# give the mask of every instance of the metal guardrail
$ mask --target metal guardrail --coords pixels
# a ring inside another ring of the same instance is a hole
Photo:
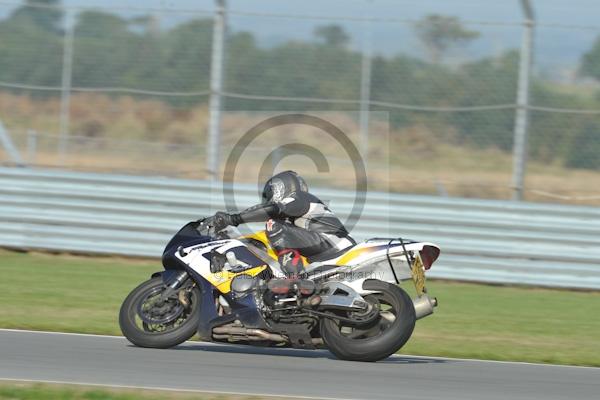
[[[451,198],[371,192],[367,196],[364,212],[351,234],[358,239],[379,236],[398,236],[437,243],[442,249],[442,256],[430,272],[431,277],[495,283],[524,284],[557,287],[600,289],[600,208],[487,200]],[[225,206],[221,187],[211,187],[211,182],[155,177],[142,177],[0,167],[0,246],[27,249],[42,249],[90,253],[158,257],[170,236],[187,221],[208,215]],[[332,209],[345,219],[351,211],[354,197],[353,192],[316,188],[315,193],[330,203]],[[235,185],[235,201],[241,208],[254,204],[258,198],[255,185]]]

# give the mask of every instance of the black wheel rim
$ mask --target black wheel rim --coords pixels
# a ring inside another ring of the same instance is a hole
[[[363,297],[374,309],[378,310],[378,317],[368,323],[362,324],[350,323],[339,321],[337,325],[340,335],[345,338],[353,340],[370,340],[380,336],[390,329],[400,312],[397,308],[390,296],[384,293],[376,293]],[[351,313],[347,316],[356,320]]]
[[[141,293],[139,299],[130,313],[136,327],[140,330],[146,333],[159,334],[170,332],[175,330],[182,326],[188,319],[191,314],[195,311],[198,300],[196,292],[190,287],[180,289],[163,301],[160,298],[166,287],[162,284],[148,288],[146,291]],[[178,298],[183,295],[188,304],[185,307]]]

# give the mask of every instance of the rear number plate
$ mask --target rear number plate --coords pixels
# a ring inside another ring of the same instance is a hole
[[[424,266],[421,259],[420,255],[418,253],[414,259],[413,264],[411,270],[412,280],[413,278],[418,297],[426,293],[425,283],[425,279]]]

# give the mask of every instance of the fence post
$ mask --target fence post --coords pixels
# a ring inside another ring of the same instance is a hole
[[[17,166],[24,166],[25,164],[18,150],[14,144],[8,132],[5,128],[1,120],[0,121],[0,143],[4,149],[7,154]]]
[[[27,132],[27,162],[30,166],[34,165],[36,161],[37,145],[37,131],[30,129]]]
[[[364,26],[364,39],[362,55],[361,73],[360,106],[360,148],[363,159],[366,165],[368,162],[369,140],[369,122],[370,100],[371,78],[372,56],[372,42],[371,21],[367,19]]]
[[[73,10],[67,9],[65,15],[65,32],[63,48],[62,83],[62,89],[60,110],[58,151],[59,155],[59,164],[64,166],[65,157],[67,150],[69,137],[70,115],[71,88],[72,78],[73,49],[74,41],[74,27],[75,23],[74,19]]]
[[[512,199],[520,202],[523,198],[525,173],[527,160],[528,135],[529,103],[530,80],[533,55],[533,42],[535,19],[532,7],[529,0],[520,0],[525,17],[524,25],[524,29],[520,54],[517,96],[517,106],[515,114],[513,156]]]
[[[216,0],[216,12],[213,23],[212,52],[211,61],[210,84],[209,117],[207,156],[207,161],[206,168],[211,181],[216,181],[219,170],[220,160],[219,161],[221,113],[224,56],[226,21],[226,0]]]

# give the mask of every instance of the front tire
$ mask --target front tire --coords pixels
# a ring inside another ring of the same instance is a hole
[[[373,362],[383,359],[398,351],[408,340],[412,334],[416,320],[414,307],[410,296],[402,289],[395,285],[377,280],[367,280],[363,285],[364,289],[377,292],[363,297],[375,307],[379,307],[379,319],[366,325],[352,325],[328,318],[321,320],[321,335],[328,349],[337,357],[344,360]]]
[[[196,286],[191,286],[189,281],[165,301],[160,301],[160,296],[166,288],[161,277],[155,277],[141,284],[130,293],[122,304],[119,315],[119,322],[122,333],[132,344],[142,347],[157,348],[170,348],[186,341],[194,335],[200,322],[200,291]],[[186,300],[187,306],[181,302],[180,295]]]

